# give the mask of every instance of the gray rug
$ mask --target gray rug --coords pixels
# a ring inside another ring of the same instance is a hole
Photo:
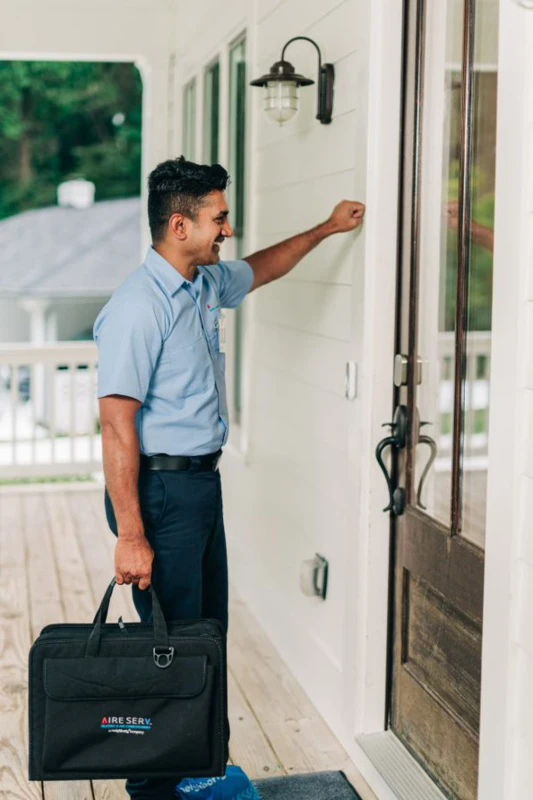
[[[311,774],[297,775],[254,781],[262,800],[362,800],[355,791],[342,772],[320,772]]]

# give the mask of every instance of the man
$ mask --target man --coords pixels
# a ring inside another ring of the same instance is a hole
[[[221,165],[198,165],[181,158],[160,163],[149,177],[148,215],[153,242],[142,265],[116,291],[95,322],[94,334],[99,350],[98,386],[106,486],[105,501],[108,522],[117,539],[115,554],[116,583],[132,584],[133,599],[141,620],[148,621],[152,609],[148,589],[152,580],[167,619],[218,618],[228,630],[228,578],[220,480],[217,464],[229,431],[224,379],[224,308],[236,308],[249,292],[286,274],[328,235],[355,230],[363,221],[364,205],[346,200],[338,204],[329,219],[311,230],[256,253],[241,261],[220,262],[220,246],[233,234],[225,192],[229,177]],[[127,780],[126,789],[132,798],[173,798],[176,782]]]

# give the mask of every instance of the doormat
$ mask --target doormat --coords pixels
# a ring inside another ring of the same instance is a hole
[[[355,791],[342,772],[324,772],[273,778],[253,781],[260,794],[261,800],[361,800],[360,796]]]

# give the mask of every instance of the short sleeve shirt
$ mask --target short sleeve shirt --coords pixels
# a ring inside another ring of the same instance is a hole
[[[219,331],[223,308],[237,308],[251,288],[254,276],[250,265],[244,261],[221,262],[213,266],[199,267],[194,281],[188,281],[150,246],[144,263],[116,291],[97,317],[94,327],[94,338],[98,348],[98,398],[115,394],[133,397],[143,403],[135,419],[141,452],[147,455],[162,453],[193,456],[215,452],[227,442],[229,426],[225,381],[225,354],[220,352]]]

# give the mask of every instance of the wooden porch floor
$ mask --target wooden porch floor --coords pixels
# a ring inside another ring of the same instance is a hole
[[[102,488],[52,486],[0,489],[0,797],[4,800],[36,798],[48,800],[115,800],[126,797],[123,781],[95,781],[30,783],[27,779],[27,661],[29,648],[43,626],[53,622],[90,622],[112,574],[114,538],[109,531],[103,509]],[[236,593],[232,590],[229,645],[229,701],[231,728],[230,758],[239,765],[253,778],[342,769],[365,800],[376,800],[348,756],[293,677]],[[118,587],[111,602],[110,619],[137,619],[128,589]]]

